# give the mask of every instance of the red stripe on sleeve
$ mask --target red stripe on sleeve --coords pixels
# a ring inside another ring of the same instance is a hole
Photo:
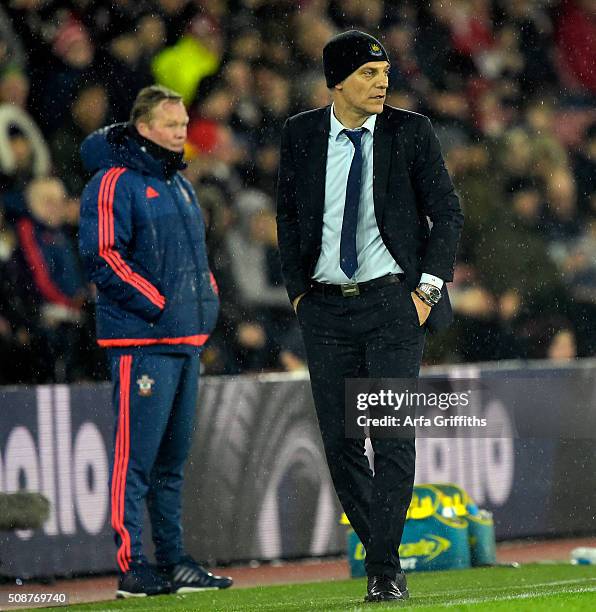
[[[165,297],[161,295],[155,286],[146,279],[131,269],[114,247],[115,238],[113,206],[116,186],[119,177],[126,172],[126,168],[112,168],[102,177],[98,198],[98,224],[99,254],[122,280],[132,286],[145,296],[148,300],[161,309],[165,308]]]

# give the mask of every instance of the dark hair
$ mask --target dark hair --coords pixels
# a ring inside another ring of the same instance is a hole
[[[543,359],[547,357],[549,349],[554,339],[560,332],[569,331],[576,336],[576,332],[573,325],[570,320],[560,315],[545,315],[541,317],[539,316],[528,323],[525,327],[525,336],[528,341],[528,357],[535,359]]]
[[[164,100],[177,101],[182,101],[182,96],[176,92],[170,89],[160,85],[153,85],[144,88],[139,92],[133,104],[130,116],[130,123],[134,125],[140,121],[149,122],[152,117],[152,110]]]

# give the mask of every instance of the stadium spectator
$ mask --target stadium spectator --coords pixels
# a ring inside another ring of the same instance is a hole
[[[581,213],[586,214],[593,213],[595,209],[592,206],[593,194],[596,193],[596,122],[589,124],[580,145],[573,155],[573,167],[575,179],[577,185],[578,199],[578,206]]]
[[[220,66],[224,48],[223,36],[219,24],[212,19],[206,16],[197,15],[191,22],[188,30],[173,46],[165,48],[156,55],[152,65],[155,78],[159,83],[181,92],[185,103],[190,104],[193,100],[202,79],[215,73]]]
[[[19,70],[15,69],[9,69],[0,75],[0,103],[5,104],[11,104],[20,108],[26,111],[27,100],[29,92],[29,81],[25,74]]]
[[[18,219],[16,227],[21,253],[26,266],[27,273],[21,281],[34,298],[38,329],[42,330],[45,349],[44,360],[48,379],[59,382],[76,380],[78,365],[73,347],[80,345],[80,329],[82,321],[82,306],[88,294],[75,249],[64,229],[65,190],[61,180],[54,178],[40,178],[32,181],[25,190],[28,213]]]
[[[594,5],[592,0],[562,0],[556,25],[557,29],[556,38],[559,63],[559,75],[564,86],[574,89],[580,93],[588,93],[596,97],[596,74],[593,69],[593,59],[596,54],[596,23],[594,19]]]
[[[41,341],[41,332],[37,327],[36,309],[30,293],[23,281],[26,275],[22,260],[18,253],[18,241],[16,233],[6,220],[0,207],[0,384],[30,383],[34,381],[44,382],[40,376],[43,366],[42,352],[39,345]]]
[[[51,50],[54,61],[53,65],[48,67],[48,71],[43,81],[43,89],[38,90],[40,112],[44,117],[43,129],[46,135],[51,136],[65,120],[80,84],[90,80],[100,67],[94,63],[96,52],[90,36],[83,24],[69,15],[58,27],[52,42]]]
[[[545,191],[546,201],[546,223],[545,232],[555,259],[558,259],[555,250],[576,238],[580,231],[580,225],[577,208],[577,198],[576,187],[571,173],[565,168],[560,168],[550,173],[546,183]]]
[[[6,214],[11,221],[26,211],[26,206],[24,198],[24,189],[33,178],[46,176],[50,170],[50,157],[47,145],[39,129],[31,117],[22,109],[12,104],[1,104],[0,109],[0,198],[4,205]]]
[[[54,169],[57,174],[62,177],[69,194],[76,197],[80,195],[86,182],[87,174],[80,160],[79,151],[80,144],[84,138],[108,122],[109,102],[108,95],[104,87],[100,84],[85,84],[77,94],[72,104],[71,111],[65,122],[56,132],[50,141],[50,147]]]
[[[99,52],[98,63],[102,68],[104,82],[109,84],[111,110],[114,120],[119,121],[126,120],[137,93],[140,89],[153,83],[151,65],[154,55],[165,45],[165,25],[158,15],[149,14],[138,17],[138,22],[131,23],[129,28],[125,30],[120,29],[119,33],[108,41],[104,49]]]
[[[22,45],[21,41],[14,30],[12,23],[4,9],[0,6],[0,72],[10,69],[20,71],[24,69],[26,60],[26,55]]]
[[[593,85],[594,25],[590,0],[434,0],[430,2],[379,0],[368,2],[325,0],[297,3],[290,0],[251,0],[195,2],[191,0],[139,0],[123,2],[65,2],[61,0],[11,0],[0,8],[0,117],[7,118],[0,130],[0,204],[10,225],[25,209],[23,190],[33,177],[47,175],[52,167],[75,198],[85,176],[76,164],[68,165],[73,148],[99,118],[104,104],[101,88],[110,92],[103,122],[126,121],[137,90],[154,81],[154,68],[164,61],[164,77],[183,79],[190,105],[191,124],[200,132],[188,150],[187,176],[197,188],[216,185],[223,192],[222,214],[213,209],[213,218],[227,217],[225,235],[235,226],[237,200],[245,189],[257,189],[272,196],[272,177],[276,171],[280,116],[329,104],[328,90],[320,76],[320,48],[337,29],[362,27],[381,40],[393,56],[387,104],[428,114],[433,121],[468,218],[460,249],[460,261],[471,271],[478,290],[465,286],[468,304],[486,299],[484,310],[492,311],[490,322],[481,316],[473,325],[500,327],[501,288],[493,279],[507,273],[520,295],[520,309],[512,328],[536,314],[536,303],[549,315],[561,314],[574,326],[579,356],[596,354],[589,323],[593,314],[585,297],[591,272],[584,270],[586,237],[593,213],[596,101]],[[468,317],[460,326],[429,339],[427,358],[451,360],[484,358],[492,351],[476,350]],[[223,316],[212,338],[219,372],[238,372],[257,363],[251,358],[236,360],[239,325],[246,322],[237,313]],[[539,284],[512,250],[526,235],[531,241],[521,252],[547,253],[547,262],[539,268]],[[20,109],[40,131],[34,137],[13,114]],[[496,259],[513,253],[514,267],[506,270]],[[98,362],[85,345],[79,359],[88,363]],[[52,158],[42,162],[44,137],[51,146]],[[546,287],[538,300],[524,286]],[[176,62],[190,52],[190,68]],[[231,282],[228,301],[233,301],[237,290]],[[500,230],[505,227],[502,245],[497,244]],[[259,333],[242,336],[258,341]]]
[[[561,316],[542,316],[528,323],[525,332],[527,337],[528,355],[531,358],[558,360],[571,360],[577,356],[576,337],[570,321]]]
[[[85,293],[81,272],[77,267],[77,259],[64,231],[66,193],[62,182],[55,178],[39,178],[31,182],[26,189],[26,199],[29,215],[19,219],[17,223],[19,242],[32,276],[32,283],[42,300],[49,305],[65,307],[73,311],[73,316],[77,313]]]
[[[295,344],[294,338],[297,328],[294,315],[281,277],[281,271],[277,253],[277,237],[273,204],[265,193],[254,190],[247,190],[239,197],[236,203],[238,218],[236,225],[227,233],[226,242],[233,282],[237,292],[235,300],[239,305],[244,322],[250,322],[250,327],[241,324],[237,333],[237,359],[245,364],[245,369],[269,369],[281,367],[279,360],[282,352]],[[291,342],[286,340],[291,336]]]

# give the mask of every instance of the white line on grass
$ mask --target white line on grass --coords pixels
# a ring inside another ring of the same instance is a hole
[[[483,590],[497,591],[499,590],[524,589],[526,592],[504,595],[495,594],[484,597],[463,597],[452,601],[441,603],[427,603],[430,605],[441,608],[464,605],[485,604],[495,602],[521,600],[554,595],[596,592],[596,587],[565,588],[556,590],[532,591],[528,589],[562,586],[596,581],[596,578],[584,578],[525,584],[517,586],[482,586]],[[425,605],[425,599],[432,599],[439,597],[451,596],[457,593],[477,592],[477,588],[448,590],[425,594],[413,593],[414,598],[409,601],[414,604]],[[269,602],[263,607],[269,610],[279,609],[284,610],[303,610],[304,601],[296,602],[285,601],[283,602]],[[320,601],[318,605],[326,603],[330,605],[343,602],[350,606],[347,602],[350,598],[343,595],[341,596],[329,596]],[[165,601],[159,601],[159,606],[151,605],[139,607],[135,607],[135,611],[142,612],[152,612],[166,603]],[[355,601],[351,604],[350,611],[367,610],[369,607],[362,607]],[[229,604],[229,610],[241,610],[243,607],[235,607],[239,604]],[[313,609],[317,609],[317,601],[311,601]],[[111,608],[101,608],[106,611]]]
[[[495,590],[520,589],[524,589],[536,587],[561,586],[567,584],[576,584],[596,581],[596,577],[592,578],[582,578],[547,582],[535,583],[525,583],[517,585],[495,586],[482,585],[482,590]],[[425,597],[431,597],[456,594],[457,593],[463,593],[471,591],[477,591],[477,587],[469,587],[468,588],[441,590],[443,591],[436,591],[423,595]]]
[[[465,605],[484,604],[505,601],[528,599],[539,597],[567,594],[572,594],[591,593],[596,592],[596,587],[587,587],[585,588],[565,589],[543,592],[529,592],[502,596],[496,595],[489,598],[464,598],[444,603],[432,604],[436,607],[449,607]]]

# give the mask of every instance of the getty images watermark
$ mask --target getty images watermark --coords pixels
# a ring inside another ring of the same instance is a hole
[[[351,437],[360,437],[371,434],[377,437],[410,437],[414,436],[447,437],[454,434],[454,430],[465,430],[467,436],[484,436],[499,435],[494,423],[490,425],[488,416],[475,413],[475,394],[478,390],[478,381],[467,381],[467,385],[462,387],[462,381],[457,381],[456,385],[445,379],[422,380],[418,379],[351,379],[346,381],[346,436]]]
[[[450,437],[501,438],[531,437],[576,439],[596,437],[596,410],[593,402],[584,400],[585,393],[572,398],[569,391],[565,396],[561,395],[560,383],[543,378],[456,379],[431,377],[419,379],[347,379],[345,389],[345,434],[349,438],[376,437],[425,437],[446,438]]]

